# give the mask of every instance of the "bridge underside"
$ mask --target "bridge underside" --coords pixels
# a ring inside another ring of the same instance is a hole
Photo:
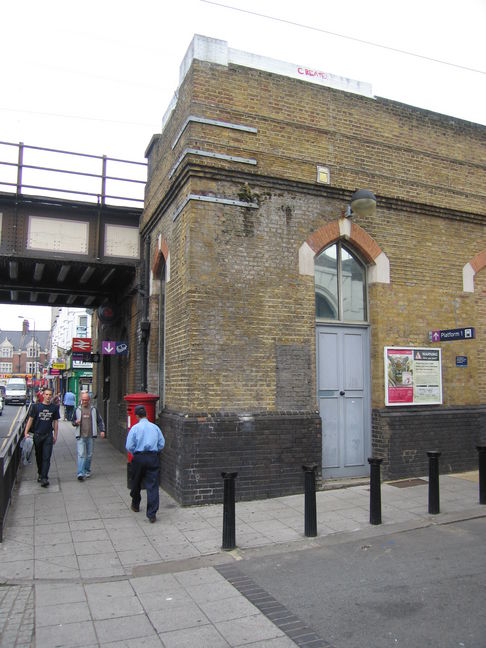
[[[0,257],[0,304],[26,304],[44,306],[67,306],[96,308],[106,302],[117,302],[134,286],[136,270],[134,266],[104,263],[95,264],[77,261],[59,260],[40,258],[22,258],[17,256],[9,258]]]
[[[94,308],[109,302],[117,303],[129,292],[134,289],[139,258],[139,223],[141,209],[82,203],[66,200],[55,200],[42,197],[0,194],[0,304],[26,304],[44,306],[67,306]]]

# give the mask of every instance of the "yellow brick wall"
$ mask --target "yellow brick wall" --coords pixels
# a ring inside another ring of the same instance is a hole
[[[150,155],[151,171],[142,228],[151,234],[153,243],[160,233],[169,244],[171,273],[166,300],[166,406],[171,410],[196,412],[262,410],[275,411],[277,402],[278,350],[287,345],[309,359],[309,367],[295,400],[302,409],[315,409],[315,333],[313,277],[299,274],[298,250],[315,230],[340,218],[350,192],[359,186],[372,189],[379,197],[376,217],[353,218],[389,258],[391,284],[373,284],[369,290],[373,408],[384,406],[383,347],[397,345],[429,346],[428,330],[476,326],[476,341],[442,343],[444,402],[447,406],[485,403],[484,371],[486,362],[484,344],[479,334],[485,325],[485,279],[478,273],[474,295],[462,292],[462,267],[486,247],[484,186],[485,128],[384,100],[374,100],[238,66],[223,67],[195,61],[181,88],[177,107]],[[173,222],[174,211],[190,193],[238,199],[246,190],[259,205],[258,209],[191,201]],[[259,128],[256,134],[193,123],[187,126],[173,149],[175,138],[190,114]],[[169,179],[169,175],[186,147],[256,159],[256,166],[192,155],[183,160]],[[315,183],[317,163],[331,168],[330,189]],[[468,369],[455,368],[455,355],[468,355]],[[155,381],[157,345],[152,342],[150,364]]]

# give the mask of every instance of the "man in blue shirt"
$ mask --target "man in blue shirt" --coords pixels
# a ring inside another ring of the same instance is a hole
[[[147,493],[147,517],[152,524],[156,521],[156,516],[159,506],[159,452],[164,448],[165,440],[159,427],[148,421],[145,406],[138,405],[133,409],[138,422],[129,431],[126,442],[126,450],[133,455],[132,462],[132,488],[130,492],[132,500],[131,509],[135,512],[139,512],[141,497],[140,492],[142,483],[144,479]]]
[[[63,401],[65,408],[64,420],[72,421],[74,413],[76,402],[75,394],[70,391],[66,391]]]

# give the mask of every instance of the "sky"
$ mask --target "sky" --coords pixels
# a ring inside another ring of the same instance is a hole
[[[179,66],[195,33],[224,40],[229,47],[370,83],[375,95],[486,125],[486,48],[483,41],[486,22],[486,0],[412,0],[393,2],[389,0],[301,0],[297,3],[268,0],[182,0],[173,3],[160,0],[85,0],[80,4],[64,0],[8,0],[0,5],[2,32],[0,40],[0,141],[53,148],[144,162],[144,153],[153,134],[160,132],[162,118],[179,84]],[[14,329],[28,309],[20,306],[10,318],[3,308],[0,329]],[[14,149],[0,145],[0,161],[5,160],[5,151]],[[46,329],[51,318],[46,308]],[[0,165],[0,182],[5,168]]]

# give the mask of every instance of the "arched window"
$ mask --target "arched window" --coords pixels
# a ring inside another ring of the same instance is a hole
[[[316,319],[349,322],[362,322],[367,320],[367,304],[366,267],[356,255],[338,241],[321,252],[315,259],[315,283]]]

